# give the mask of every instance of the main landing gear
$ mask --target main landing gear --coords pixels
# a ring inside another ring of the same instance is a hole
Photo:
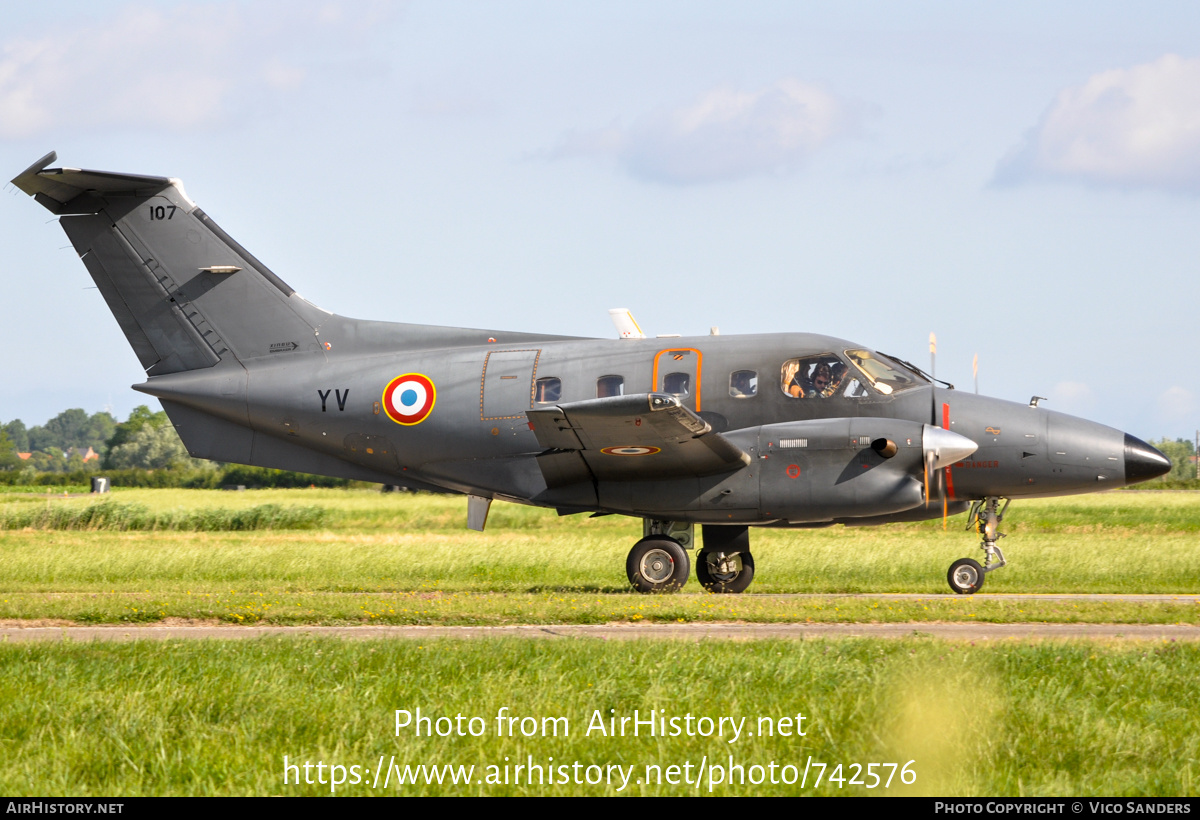
[[[638,591],[644,593],[677,591],[686,583],[690,572],[689,550],[694,548],[694,525],[689,523],[644,519],[644,537],[635,544],[628,555],[626,567],[630,583]],[[696,560],[696,577],[702,586],[713,593],[741,593],[751,584],[754,574],[754,561],[749,549],[748,527],[742,526],[703,526],[704,545],[698,552]]]
[[[739,553],[710,552],[701,554],[698,558],[696,569],[697,580],[708,590],[715,593],[741,593],[751,584],[754,574],[754,562],[750,551]]]
[[[985,553],[985,560],[983,565],[973,559],[965,558],[957,560],[950,566],[947,577],[951,589],[958,594],[973,594],[983,586],[986,574],[1006,565],[1006,560],[996,542],[1006,535],[997,531],[1011,500],[1006,499],[1004,505],[998,509],[1000,498],[989,497],[981,501],[974,502],[969,512],[968,529],[973,526],[982,537],[980,547]]]

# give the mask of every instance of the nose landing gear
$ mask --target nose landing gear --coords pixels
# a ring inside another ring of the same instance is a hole
[[[999,507],[1000,499],[996,496],[972,503],[967,528],[974,526],[976,532],[982,536],[980,547],[986,555],[983,566],[973,559],[965,558],[955,561],[948,570],[947,579],[952,590],[957,594],[973,594],[982,587],[987,573],[1001,568],[1007,563],[997,543],[1005,534],[997,531],[1011,500],[1006,498],[1003,507]]]

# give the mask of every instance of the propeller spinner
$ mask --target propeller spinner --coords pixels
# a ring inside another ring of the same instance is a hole
[[[946,505],[944,468],[973,454],[978,448],[978,444],[966,437],[948,430],[930,425],[923,425],[922,445],[924,460],[924,483],[926,506],[928,506],[933,496],[931,489],[942,502],[945,515]]]

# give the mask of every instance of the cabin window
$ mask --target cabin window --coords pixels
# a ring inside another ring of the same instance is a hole
[[[690,373],[673,372],[665,375],[663,379],[663,388],[665,392],[680,396],[685,396],[689,395],[690,387]]]
[[[792,359],[784,363],[781,370],[781,390],[789,397],[803,399],[821,399],[835,397],[859,398],[866,395],[866,390],[855,372],[832,353]]]
[[[545,377],[537,379],[535,383],[535,401],[538,403],[548,403],[560,401],[561,396],[561,380],[556,377]]]
[[[600,398],[620,396],[624,395],[624,380],[623,376],[617,375],[608,375],[597,378],[597,397]]]
[[[739,370],[731,373],[729,384],[729,396],[736,398],[746,398],[755,396],[757,392],[757,372],[752,370]]]

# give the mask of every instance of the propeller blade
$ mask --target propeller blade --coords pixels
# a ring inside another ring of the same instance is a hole
[[[935,454],[931,452],[926,452],[924,460],[924,476],[923,483],[925,503],[927,509],[931,500],[930,483],[931,474],[935,474],[934,462],[935,458]]]

